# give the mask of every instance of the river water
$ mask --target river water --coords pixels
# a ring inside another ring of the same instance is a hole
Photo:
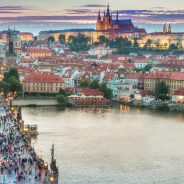
[[[178,113],[172,113],[138,109],[137,108],[131,109],[121,105],[110,109],[67,109],[63,111],[55,107],[23,108],[23,118],[27,124],[38,124],[38,128],[39,134],[34,145],[36,150],[46,161],[50,162],[50,150],[53,142],[55,145],[55,155],[59,169],[60,179],[59,177],[60,184],[184,184],[184,114]]]

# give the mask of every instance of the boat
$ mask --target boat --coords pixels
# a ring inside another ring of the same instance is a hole
[[[38,134],[38,126],[36,125],[25,125],[24,127],[24,131],[25,133],[30,135],[31,136],[37,136]]]

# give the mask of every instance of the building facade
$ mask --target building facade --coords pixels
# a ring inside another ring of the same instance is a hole
[[[60,89],[64,89],[65,88],[64,84],[64,80],[60,77],[58,75],[43,73],[38,73],[35,72],[31,73],[22,81],[23,91],[29,93],[34,93],[32,92],[39,93],[58,93]]]
[[[145,90],[149,90],[155,93],[157,84],[162,81],[164,81],[166,85],[169,89],[169,94],[167,95],[171,95],[174,94],[175,91],[184,87],[184,72],[172,71],[173,72],[167,71],[154,71],[152,72],[146,76],[145,75],[144,82],[144,88]]]

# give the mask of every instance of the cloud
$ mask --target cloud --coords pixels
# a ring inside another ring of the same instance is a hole
[[[29,7],[19,6],[0,6],[0,10],[31,10],[33,9]]]
[[[89,9],[69,9],[65,10],[67,12],[65,13],[72,14],[80,14],[91,13],[93,12]]]
[[[97,4],[87,4],[80,7],[93,8],[102,8],[107,7],[107,5]]]
[[[52,16],[19,16],[15,15],[5,16],[0,16],[0,22],[39,22],[37,21],[44,22],[63,22],[67,23],[74,22],[78,23],[79,22],[85,22],[89,21],[94,23],[95,24],[97,16],[96,11],[96,10],[85,8],[81,8],[79,9],[68,9],[63,12],[58,12],[56,13],[60,15]],[[140,24],[149,23],[160,24],[166,21],[166,22],[173,23],[184,23],[184,10],[174,10],[176,11],[168,10],[164,10],[158,9],[160,10],[151,9],[153,10],[120,10],[119,13],[119,19],[131,19],[135,23],[142,23]],[[0,14],[13,14],[13,9],[12,11],[8,10],[4,10],[6,9],[5,7],[3,12],[0,6]],[[116,15],[116,11],[112,11],[114,17],[114,19]],[[19,10],[16,14],[21,13]]]
[[[19,12],[9,11],[1,11],[0,9],[0,14],[21,14],[23,12]]]

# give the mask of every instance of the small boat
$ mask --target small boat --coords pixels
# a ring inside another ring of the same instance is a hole
[[[24,133],[29,135],[32,136],[37,136],[38,134],[38,129],[37,125],[26,125],[24,128]]]
[[[36,125],[30,125],[30,135],[34,135],[32,136],[38,135],[38,126]]]

